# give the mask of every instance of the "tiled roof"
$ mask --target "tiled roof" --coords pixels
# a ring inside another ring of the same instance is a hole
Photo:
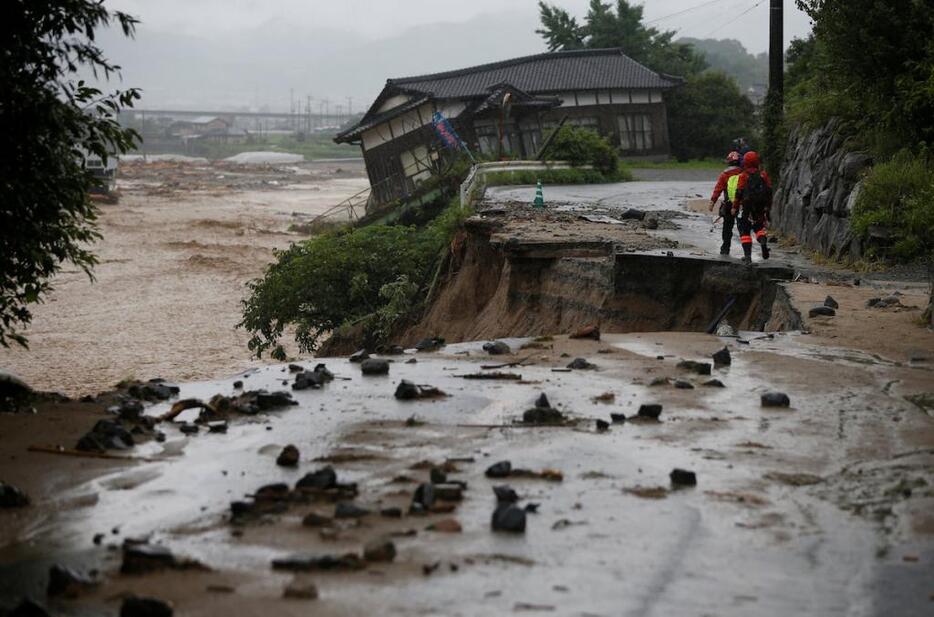
[[[487,95],[490,87],[502,83],[508,83],[531,94],[593,89],[667,89],[679,84],[679,79],[658,74],[628,57],[618,48],[609,49],[581,50],[547,53],[524,57],[447,72],[388,80],[387,86],[431,95],[436,98],[461,98]]]
[[[431,98],[427,96],[420,96],[392,109],[362,118],[360,122],[339,133],[335,138],[335,142],[342,143],[356,139],[360,134],[373,127],[389,120],[418,107]]]
[[[523,57],[446,72],[387,80],[383,92],[360,122],[336,136],[337,143],[355,140],[364,131],[415,107],[428,99],[487,99],[496,87],[506,85],[532,96],[582,90],[631,89],[669,89],[682,83],[681,78],[659,74],[631,59],[618,48],[552,52]],[[396,108],[383,112],[373,112],[386,97],[402,92],[415,95],[414,99]]]

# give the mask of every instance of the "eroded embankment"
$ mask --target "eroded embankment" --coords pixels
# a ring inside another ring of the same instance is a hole
[[[707,259],[661,251],[625,252],[628,247],[612,241],[525,240],[497,234],[498,222],[477,217],[467,220],[464,237],[452,253],[446,275],[422,321],[408,331],[405,342],[410,343],[423,336],[436,335],[452,341],[570,332],[584,324],[597,323],[606,331],[621,332],[650,331],[703,331],[727,305],[726,319],[737,329],[776,331],[800,329],[800,319],[779,282],[789,280],[794,273],[787,267],[748,267],[734,261]]]

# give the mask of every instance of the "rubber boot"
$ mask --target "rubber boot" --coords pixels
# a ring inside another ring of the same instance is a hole
[[[742,246],[744,255],[742,259],[743,263],[747,264],[751,264],[752,247],[752,243],[743,243]]]
[[[768,246],[768,241],[767,237],[763,237],[759,239],[761,247],[763,260],[768,260],[770,256],[770,250]]]

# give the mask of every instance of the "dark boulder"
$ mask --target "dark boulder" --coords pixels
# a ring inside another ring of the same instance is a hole
[[[171,603],[156,598],[131,596],[124,599],[120,611],[120,617],[171,617],[174,613]]]
[[[715,366],[727,366],[731,365],[731,356],[730,352],[728,348],[724,347],[724,348],[714,353],[712,357]]]
[[[761,405],[764,407],[790,407],[790,399],[787,394],[779,392],[768,392],[761,395]]]
[[[413,506],[416,506],[416,510],[427,511],[434,505],[436,497],[433,483],[421,483],[416,489],[414,493],[412,502]]]
[[[384,359],[379,359],[369,358],[361,362],[361,370],[363,375],[373,376],[378,375],[387,375],[389,372],[389,362]]]
[[[695,472],[678,468],[674,468],[670,474],[670,480],[672,485],[677,486],[696,486],[697,481]]]
[[[280,466],[289,467],[294,467],[298,465],[300,457],[299,451],[297,447],[291,444],[285,446],[276,459],[276,464]]]
[[[526,528],[526,511],[512,503],[502,503],[497,506],[493,513],[491,520],[491,526],[494,531],[499,531],[515,533],[524,533]]]
[[[440,337],[432,337],[423,339],[416,343],[415,349],[420,352],[434,351],[445,345],[445,339]]]
[[[271,567],[275,570],[298,572],[323,571],[347,571],[364,569],[365,563],[357,554],[349,553],[342,555],[319,555],[297,554],[273,560]]]
[[[596,364],[591,363],[585,359],[580,357],[575,359],[567,365],[567,368],[577,370],[593,370],[597,368]]]
[[[486,477],[491,478],[506,478],[511,474],[512,470],[511,462],[507,460],[508,461],[501,461],[494,464],[487,468],[485,472]]]
[[[663,408],[661,404],[641,404],[637,415],[644,418],[655,419],[657,420],[660,416]]]
[[[825,299],[823,305],[830,308],[835,310],[839,308],[839,304],[832,296],[828,295]]]
[[[808,313],[809,317],[826,316],[830,317],[835,316],[836,313],[834,309],[828,306],[820,305],[811,308]]]
[[[491,355],[503,355],[512,353],[512,349],[507,344],[502,341],[491,341],[483,344],[482,349]]]
[[[596,430],[599,432],[605,432],[609,430],[610,424],[604,420],[600,419],[596,419]]]
[[[619,217],[624,220],[637,220],[642,221],[646,215],[645,211],[633,208],[627,208]]]
[[[373,562],[390,562],[395,559],[397,552],[394,543],[390,540],[383,538],[379,538],[366,543],[363,550],[363,556],[366,561]]]
[[[334,519],[361,518],[371,513],[369,510],[361,507],[352,502],[341,501],[335,505]]]
[[[370,357],[368,352],[364,348],[355,352],[349,356],[349,361],[353,363],[361,363]]]
[[[31,503],[27,494],[17,487],[0,481],[0,508],[18,508],[27,506]]]
[[[335,471],[331,466],[327,466],[314,472],[309,472],[296,483],[296,489],[316,489],[323,490],[333,488],[337,486],[337,476]]]
[[[625,414],[621,413],[611,413],[610,415],[612,423],[617,424],[625,423],[626,419]]]
[[[693,372],[699,375],[711,375],[711,364],[707,363],[688,360],[683,360],[677,364],[677,368]]]
[[[513,488],[507,485],[499,485],[493,487],[493,491],[496,497],[497,503],[515,503],[519,501],[519,496]]]

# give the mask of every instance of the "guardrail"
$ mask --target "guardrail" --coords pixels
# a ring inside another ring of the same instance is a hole
[[[573,167],[568,163],[563,161],[544,162],[538,161],[502,161],[476,164],[472,166],[468,175],[460,187],[460,202],[462,208],[467,207],[473,203],[475,199],[482,199],[487,187],[486,180],[486,175],[490,173],[517,171],[543,171],[559,169],[569,169]]]

